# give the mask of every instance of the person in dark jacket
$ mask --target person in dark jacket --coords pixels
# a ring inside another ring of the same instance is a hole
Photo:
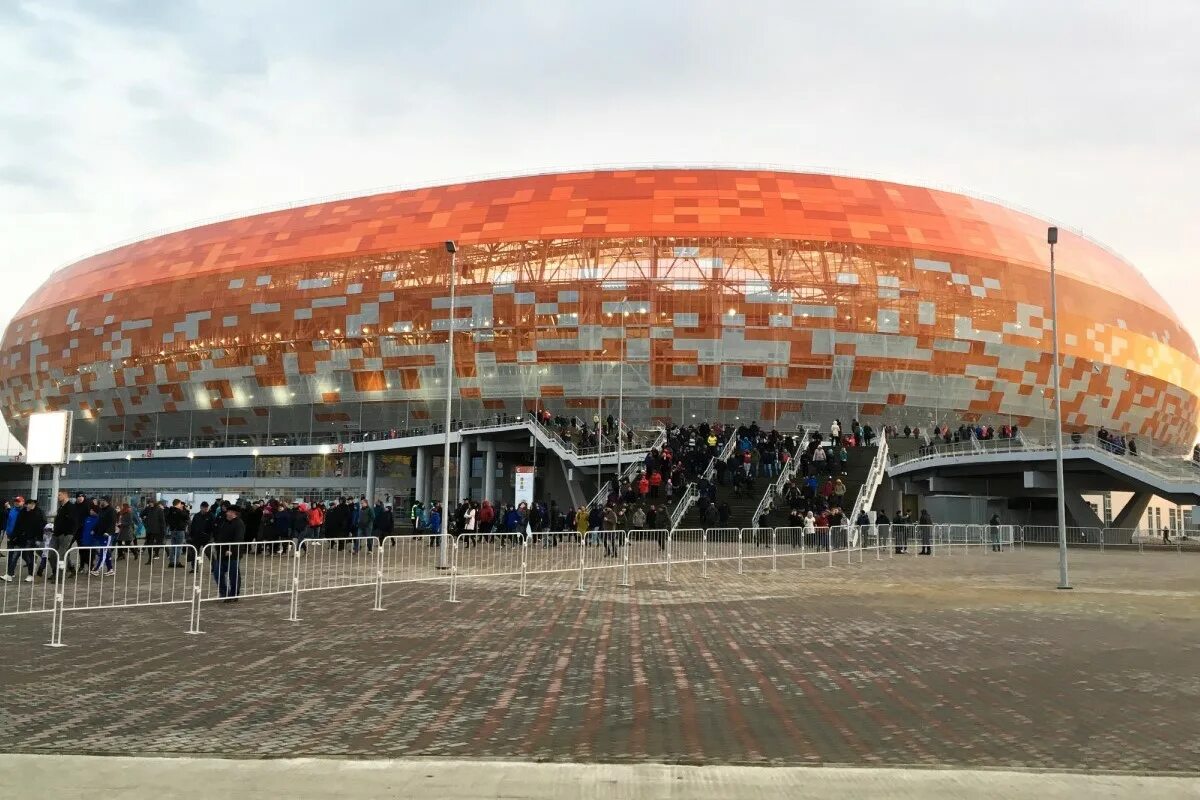
[[[150,500],[142,512],[142,518],[146,533],[145,539],[146,555],[146,563],[150,563],[161,555],[157,548],[165,544],[166,523],[164,510],[160,503]]]
[[[275,507],[271,516],[271,532],[267,535],[276,543],[270,546],[271,553],[276,556],[285,551],[286,546],[278,543],[293,538],[292,532],[295,514],[298,513],[285,501],[280,501]]]
[[[0,579],[10,582],[15,578],[17,561],[24,561],[27,571],[26,582],[34,582],[34,551],[30,549],[18,552],[21,548],[35,548],[41,545],[42,533],[46,523],[45,515],[37,505],[36,499],[28,498],[23,507],[17,509],[10,538],[10,548],[8,556],[6,573]]]
[[[54,528],[53,532],[52,545],[58,556],[55,561],[55,566],[63,565],[67,571],[67,576],[71,577],[75,575],[77,568],[77,552],[64,562],[77,535],[77,523],[75,511],[69,495],[66,491],[59,491],[57,500],[59,504],[53,520]],[[51,578],[55,577],[52,571]]]
[[[182,552],[186,539],[186,535],[189,524],[188,514],[182,500],[177,498],[165,512],[164,516],[172,547],[168,553],[169,568],[182,568]]]
[[[892,534],[891,529],[891,522],[885,510],[880,510],[876,511],[875,521],[875,525],[879,542],[881,546],[890,540]]]
[[[240,587],[240,575],[239,564],[241,551],[245,546],[245,527],[238,508],[233,505],[226,507],[223,519],[219,520],[213,532],[214,554],[212,562],[212,574],[218,588],[219,597],[224,598],[224,602],[236,602]]]
[[[1000,518],[998,513],[994,513],[990,519],[988,525],[988,533],[992,551],[999,552],[1002,550],[1001,524]]]
[[[194,550],[188,550],[189,568],[189,574],[194,573],[196,568],[195,561],[196,557],[211,540],[211,533],[213,525],[208,503],[205,501],[200,504],[199,510],[192,517],[188,527],[187,540]]]
[[[373,515],[373,531],[375,536],[381,541],[388,536],[392,535],[394,528],[394,517],[390,506],[385,506],[381,500],[376,502]]]
[[[357,507],[357,517],[355,521],[353,551],[356,555],[360,549],[361,540],[365,539],[367,552],[373,552],[373,547],[377,537],[374,531],[374,512],[366,497],[361,497]]]
[[[325,538],[332,538],[343,539],[348,535],[351,516],[349,507],[346,503],[344,498],[339,497],[335,505],[327,511],[325,521]],[[344,550],[345,540],[338,542],[338,551]]]
[[[918,555],[932,555],[933,522],[927,510],[922,508],[919,518],[918,531],[921,547]]]
[[[86,521],[90,515],[90,511],[92,504],[81,491],[76,496],[71,508],[74,520],[74,544],[79,545],[83,545],[82,532]]]

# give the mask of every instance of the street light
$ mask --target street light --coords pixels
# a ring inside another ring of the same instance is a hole
[[[1061,402],[1061,387],[1059,341],[1059,328],[1056,289],[1056,279],[1054,247],[1058,240],[1058,228],[1053,226],[1048,228],[1047,239],[1050,250],[1050,274],[1051,314],[1053,330],[1053,374],[1056,429],[1055,445],[1056,461],[1056,485],[1059,547],[1059,570],[1060,576],[1058,589],[1071,589],[1068,575],[1065,500],[1065,486],[1062,445],[1063,428]]]
[[[446,396],[443,459],[443,484],[442,488],[443,506],[441,515],[438,560],[438,569],[449,569],[449,470],[451,443],[450,438],[453,378],[455,309],[456,265],[457,246],[453,240],[447,240],[444,247],[450,256],[449,291],[449,322],[447,334]]]
[[[623,395],[624,369],[626,349],[627,319],[629,315],[628,304],[628,297],[624,296],[620,302],[621,312],[621,334],[620,347],[618,353],[619,381],[618,406],[618,415],[616,436],[617,440],[617,456],[614,486],[619,495],[621,491],[622,459],[623,453]]]

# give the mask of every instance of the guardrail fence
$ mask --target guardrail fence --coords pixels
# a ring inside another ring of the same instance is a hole
[[[37,614],[51,615],[50,646],[61,646],[64,618],[68,613],[183,604],[189,607],[188,633],[199,634],[202,604],[273,596],[289,598],[288,621],[297,622],[303,593],[356,588],[373,589],[374,611],[384,611],[384,586],[411,583],[445,584],[450,602],[458,602],[459,586],[516,587],[517,595],[528,596],[530,576],[571,574],[577,591],[586,591],[589,572],[618,570],[617,586],[632,586],[632,569],[657,569],[672,583],[676,565],[700,565],[700,578],[708,579],[714,566],[724,564],[738,574],[798,563],[801,569],[860,563],[873,552],[875,560],[925,555],[935,558],[976,552],[986,555],[1037,546],[1058,546],[1055,526],[953,524],[868,526],[630,530],[626,531],[465,534],[450,537],[451,555],[445,568],[440,567],[440,537],[422,534],[388,536],[262,541],[242,544],[172,545],[72,546],[63,555],[47,547],[0,548],[6,570],[0,585],[0,617]],[[1138,529],[1069,528],[1068,545],[1127,552],[1200,551],[1200,540]]]

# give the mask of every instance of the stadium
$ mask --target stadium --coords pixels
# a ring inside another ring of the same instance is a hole
[[[452,419],[464,424],[500,423],[538,408],[560,419],[617,415],[638,431],[704,420],[787,429],[835,420],[917,431],[978,424],[1012,427],[1043,439],[1054,425],[1047,222],[979,198],[916,186],[835,175],[727,169],[641,169],[536,175],[406,190],[279,210],[169,233],[96,255],[57,271],[30,297],[7,328],[0,349],[0,407],[18,439],[31,413],[65,408],[75,415],[66,481],[93,489],[136,490],[167,477],[182,488],[256,486],[258,493],[362,490],[417,491],[439,469],[436,425],[445,415],[448,337],[454,335]],[[1144,451],[1183,454],[1196,439],[1200,381],[1195,344],[1169,305],[1133,266],[1098,244],[1064,229],[1057,248],[1065,427],[1084,436],[1100,429],[1136,438]],[[608,463],[600,456],[572,458],[558,474],[569,485]],[[510,466],[528,458],[529,438],[510,431],[508,449]],[[468,493],[510,472],[462,471]],[[454,322],[451,318],[449,240],[456,243]],[[496,458],[495,443],[476,443],[478,459]]]

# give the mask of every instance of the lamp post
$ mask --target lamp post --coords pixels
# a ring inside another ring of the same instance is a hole
[[[624,369],[626,345],[625,339],[627,330],[625,320],[628,315],[628,311],[624,309],[622,319],[622,336],[619,353],[619,384],[617,429],[616,433],[617,441],[616,486],[619,495],[621,488],[620,483],[622,472],[623,436],[623,397]]]
[[[619,389],[618,394],[618,412],[616,438],[617,442],[617,457],[615,469],[614,489],[620,496],[621,486],[623,445],[622,438],[623,414],[623,390],[626,324],[626,319],[629,313],[627,308],[628,296],[624,296],[618,304],[618,311],[621,315],[621,338],[618,351]]]
[[[1061,386],[1059,340],[1059,328],[1056,289],[1056,277],[1054,247],[1058,240],[1058,227],[1048,227],[1047,240],[1050,250],[1050,275],[1051,315],[1053,330],[1053,374],[1056,429],[1055,445],[1056,461],[1056,482],[1059,552],[1059,580],[1058,589],[1071,589],[1068,573],[1066,528],[1065,489],[1062,442],[1063,427],[1061,403]]]
[[[602,361],[596,362],[598,377],[597,409],[595,416],[595,431],[597,438],[597,487],[602,489],[603,481],[603,387],[604,375]],[[607,349],[602,349],[601,358],[607,353]],[[606,503],[607,498],[601,498],[601,504]]]
[[[450,439],[453,375],[455,310],[456,264],[457,245],[452,239],[445,242],[445,249],[450,255],[449,292],[449,314],[446,374],[446,397],[443,460],[442,511],[441,515],[438,560],[438,569],[449,569],[449,468],[451,444]]]

